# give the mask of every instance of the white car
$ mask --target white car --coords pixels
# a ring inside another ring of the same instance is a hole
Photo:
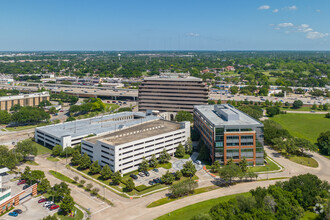
[[[201,161],[200,160],[196,160],[196,163],[199,165],[201,165]]]
[[[46,202],[45,202],[43,206],[45,207],[49,205],[54,204],[52,201],[48,201]]]

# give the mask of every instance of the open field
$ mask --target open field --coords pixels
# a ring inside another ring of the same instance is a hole
[[[315,159],[307,157],[297,156],[293,156],[289,158],[290,160],[294,162],[305,166],[314,167],[314,168],[318,167],[318,163]]]
[[[280,109],[283,111],[315,111],[317,112],[321,111],[327,113],[325,112],[330,112],[330,109],[326,110],[325,110],[318,108],[314,110],[310,108],[312,107],[302,107],[298,109],[296,109],[289,107],[281,107]]]
[[[266,159],[267,163],[267,165],[263,166],[261,166],[249,167],[249,171],[254,172],[262,172],[273,171],[280,170],[281,168],[267,157]],[[268,167],[268,171],[267,169]]]
[[[180,209],[178,209],[172,212],[159,217],[157,220],[169,220],[173,219],[174,220],[178,219],[183,220],[189,220],[193,218],[195,216],[202,213],[208,213],[209,210],[215,205],[220,202],[227,201],[240,195],[248,196],[252,196],[251,195],[250,193],[240,193],[242,194],[237,194],[221,197],[214,199],[209,200],[190,205]]]
[[[280,114],[282,115],[278,115],[270,119],[277,122],[290,132],[290,134],[296,137],[307,139],[313,143],[316,143],[318,137],[321,132],[326,132],[324,131],[330,130],[330,120],[325,118],[323,114],[287,114]]]
[[[37,147],[38,152],[36,153],[39,155],[50,153],[49,154],[53,153],[52,152],[52,150],[39,144],[35,142],[32,143]]]

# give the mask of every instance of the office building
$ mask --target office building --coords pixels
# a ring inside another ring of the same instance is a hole
[[[263,157],[264,153],[263,144],[264,146],[263,133],[263,124],[255,119],[240,111],[232,106],[227,104],[221,105],[200,105],[194,107],[194,127],[196,131],[198,131],[204,143],[209,151],[212,162],[217,160],[222,164],[226,164],[231,159],[237,163],[244,157],[245,157],[250,165],[263,165],[264,161]]]
[[[41,103],[40,102],[47,100],[49,101],[50,100],[50,96],[48,92],[39,92],[41,93],[26,94],[10,96],[4,96],[0,97],[0,110],[3,110],[10,111],[11,107],[17,104],[18,104],[21,106],[37,106]]]
[[[60,145],[64,148],[74,146],[81,143],[82,139],[88,136],[96,136],[111,131],[117,131],[129,126],[144,123],[142,122],[153,120],[158,118],[152,115],[146,115],[145,113],[137,112],[123,112],[121,113],[113,114],[84,119],[68,122],[40,127],[35,128],[35,141],[45,146],[51,146]]]
[[[120,171],[122,174],[136,170],[144,158],[149,159],[154,155],[158,158],[160,153],[165,149],[169,154],[173,155],[176,149],[179,144],[185,145],[190,134],[190,122],[181,122],[181,123],[163,120],[157,118],[138,124],[128,126],[118,131],[111,131],[105,134],[94,137],[92,137],[82,140],[81,150],[82,154],[87,153],[93,161],[98,161],[101,166],[109,165],[113,172]]]
[[[139,94],[138,92],[139,101],[138,106],[140,111],[153,110],[157,110],[161,112],[170,112],[187,111],[193,113],[193,105],[198,105],[207,104],[209,93],[207,85],[199,78],[189,76],[181,74],[163,74],[156,77],[149,77],[145,78],[139,87]],[[171,118],[172,120],[175,118]]]

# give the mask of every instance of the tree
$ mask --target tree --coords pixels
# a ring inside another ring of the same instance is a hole
[[[236,86],[231,86],[230,89],[231,94],[237,94],[238,92],[238,87]]]
[[[294,141],[295,141],[295,145],[300,149],[300,154],[303,155],[305,150],[310,151],[315,151],[317,150],[316,146],[309,141],[305,139],[301,138],[295,138]]]
[[[54,214],[53,216],[49,215],[49,216],[43,218],[43,220],[58,220],[58,219]]]
[[[190,112],[184,111],[180,111],[176,114],[175,119],[175,120],[179,122],[188,121],[192,123],[193,121],[193,116]]]
[[[248,165],[247,161],[245,157],[243,157],[243,159],[239,162],[239,166],[243,174],[244,173],[245,174],[246,173],[248,169]]]
[[[61,153],[63,148],[61,148],[63,147],[59,145],[55,145],[52,150],[52,155],[56,157],[56,156],[60,156]]]
[[[21,141],[17,143],[16,147],[16,151],[22,155],[24,159],[25,160],[27,156],[32,155],[36,156],[38,151],[36,146],[34,145],[32,140],[31,139],[28,139]]]
[[[293,107],[294,109],[298,109],[303,106],[303,102],[300,100],[295,100],[293,103]]]
[[[76,183],[78,183],[79,179],[79,178],[80,177],[76,176],[73,178]]]
[[[263,117],[263,110],[258,106],[244,105],[237,108],[242,111],[252,117],[258,120],[259,119],[262,117]]]
[[[274,107],[268,107],[266,108],[266,112],[269,117],[272,117],[276,115],[280,114],[280,108],[278,107],[272,106]]]
[[[152,155],[151,160],[150,158],[149,163],[150,167],[154,167],[153,168],[157,167],[158,163],[158,161],[155,155]]]
[[[330,116],[330,113],[326,113],[328,114],[325,114],[325,118],[328,118],[329,120]]]
[[[70,189],[66,183],[64,182],[59,183],[61,184],[55,184],[49,192],[53,197],[55,201],[60,201],[62,197],[63,198],[66,195],[70,195]]]
[[[9,124],[11,120],[11,115],[5,110],[0,110],[0,124]]]
[[[159,158],[159,161],[161,164],[168,163],[171,158],[171,157],[167,152],[165,148],[164,148],[162,152],[160,154],[158,160]]]
[[[193,150],[192,142],[191,138],[188,138],[187,143],[185,145],[185,153],[187,154],[191,154]]]
[[[100,172],[101,171],[101,167],[98,162],[97,160],[93,162],[90,166],[90,171],[92,174],[96,174]]]
[[[222,102],[220,98],[217,102],[217,104],[222,104]]]
[[[170,186],[169,191],[171,194],[171,196],[175,198],[184,196],[190,194],[188,193],[193,193],[195,189],[196,188],[198,187],[198,183],[196,181],[189,179],[185,179],[187,180],[180,181],[179,183],[173,184],[174,185]]]
[[[91,161],[88,155],[86,154],[88,153],[84,153],[84,154],[81,159],[79,165],[79,169],[85,170],[86,169],[90,167],[91,163]]]
[[[20,110],[22,107],[18,104],[13,105],[10,109],[10,111],[16,112]]]
[[[178,180],[180,180],[182,176],[182,172],[179,170],[177,171],[176,171],[175,175],[175,179]]]
[[[107,180],[110,179],[113,174],[112,171],[108,165],[105,165],[102,169],[100,173],[103,180]]]
[[[195,166],[191,160],[187,161],[184,165],[183,163],[183,169],[181,171],[184,176],[189,177],[193,177],[197,171]]]
[[[75,117],[71,116],[69,116],[66,120],[66,122],[75,121],[76,120]]]
[[[96,187],[92,189],[91,192],[93,195],[97,195],[100,190],[100,189]]]
[[[51,188],[50,183],[46,178],[43,178],[39,184],[38,183],[37,188],[38,192],[46,192]]]
[[[82,186],[87,182],[83,179],[79,181],[79,184]]]
[[[135,188],[135,186],[134,182],[132,178],[129,178],[127,181],[126,186],[126,190],[130,192]]]
[[[121,181],[121,175],[119,171],[118,171],[113,174],[111,180],[112,178],[112,183],[115,185],[119,185]]]
[[[316,110],[317,109],[317,105],[316,104],[312,104],[314,105],[311,107],[312,110]]]
[[[323,110],[326,111],[328,110],[328,104],[324,104],[323,106]]]
[[[144,172],[148,170],[149,166],[149,164],[147,160],[143,157],[142,161],[139,166],[139,171]]]
[[[68,213],[72,211],[74,207],[74,203],[75,205],[73,198],[69,195],[65,195],[63,199],[61,204],[60,205],[61,210],[65,213]]]
[[[229,181],[231,183],[233,178],[238,177],[240,175],[241,171],[239,167],[239,166],[234,163],[230,163],[222,167],[219,171],[220,177],[224,179],[225,181]]]
[[[75,150],[73,154],[73,156],[71,160],[71,164],[75,166],[80,164],[80,162],[82,158],[81,154],[76,150]]]
[[[55,107],[51,107],[50,109],[49,107],[49,112],[50,114],[54,114],[58,112],[58,111]]]
[[[317,140],[317,144],[321,153],[325,155],[330,156],[330,129],[329,131],[323,132],[320,134]]]
[[[93,184],[92,183],[88,183],[86,186],[87,191],[89,191],[93,188]]]
[[[13,113],[11,117],[11,121],[19,124],[24,123],[32,124],[35,123],[46,120],[49,120],[50,116],[49,114],[44,111],[45,110],[37,107],[25,106],[26,107],[22,107],[19,111]]]
[[[173,183],[175,178],[168,170],[161,178],[162,183],[168,184],[168,185]]]
[[[215,101],[213,100],[208,100],[208,104],[210,105],[214,105],[215,103]]]
[[[218,171],[220,168],[220,163],[217,159],[211,166],[211,172],[214,173],[218,172]]]
[[[181,143],[180,143],[176,149],[175,153],[174,153],[176,157],[184,157],[185,153],[185,149]]]

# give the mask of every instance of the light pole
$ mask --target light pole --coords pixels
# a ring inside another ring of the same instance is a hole
[[[267,165],[267,181],[269,178],[268,177],[268,173],[269,167]]]

